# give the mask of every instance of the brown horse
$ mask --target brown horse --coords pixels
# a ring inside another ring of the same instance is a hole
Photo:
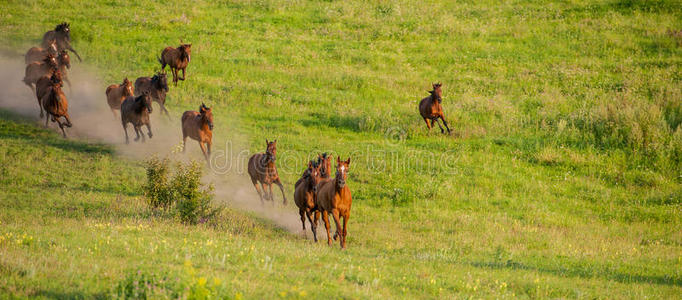
[[[305,231],[305,217],[307,217],[311,225],[311,229],[315,242],[317,242],[316,230],[319,218],[319,213],[317,210],[317,203],[316,198],[317,186],[320,181],[320,169],[321,165],[317,162],[310,160],[307,168],[303,175],[301,184],[297,184],[295,187],[294,198],[295,203],[299,209],[299,212],[302,224],[303,231]],[[315,214],[314,223],[311,217],[314,212]]]
[[[48,48],[50,41],[56,41],[58,51],[66,50],[70,50],[78,57],[79,61],[82,61],[81,57],[78,54],[71,46],[70,29],[70,25],[67,23],[64,23],[57,25],[53,31],[49,31],[44,34],[42,44],[43,48]]]
[[[331,162],[331,156],[329,156],[326,152],[322,154],[318,154],[318,157],[315,163],[316,164],[320,166],[320,170],[319,171],[321,180],[326,180],[330,178]],[[306,175],[309,171],[309,169],[306,169],[299,180],[295,183],[295,187],[299,185],[299,184],[303,182]]]
[[[262,203],[266,200],[274,201],[272,190],[272,183],[278,185],[282,193],[283,199],[283,205],[286,205],[287,201],[282,183],[277,172],[275,164],[276,156],[276,146],[277,140],[270,142],[266,139],[267,148],[265,153],[258,153],[251,156],[248,163],[248,172],[252,181],[252,182],[258,193]],[[259,181],[263,191],[262,193],[257,184]],[[265,185],[267,185],[269,189],[269,193],[265,190]]]
[[[152,113],[151,98],[148,92],[146,92],[141,95],[136,97],[134,96],[128,96],[121,105],[121,119],[126,138],[126,145],[129,141],[126,125],[130,122],[133,126],[136,134],[134,141],[138,141],[142,136],[142,142],[145,142],[145,138],[142,132],[141,126],[146,125],[148,131],[148,135],[151,140],[152,136],[152,133],[150,125],[150,114]]]
[[[347,174],[349,170],[350,158],[346,161],[342,161],[337,157],[336,175],[334,179],[322,182],[318,188],[317,199],[318,209],[322,212],[322,216],[328,236],[328,244],[331,245],[330,226],[328,215],[330,212],[334,219],[336,226],[336,232],[334,235],[334,241],[340,236],[340,242],[341,248],[346,248],[347,223],[350,215],[352,200],[350,188],[346,184]],[[343,228],[340,227],[339,218],[343,218]]]
[[[59,66],[56,57],[50,54],[48,54],[45,59],[41,62],[34,62],[26,66],[24,79],[22,81],[28,86],[35,92],[34,86],[41,77],[46,76],[50,77],[55,71],[57,71]]]
[[[64,94],[61,89],[62,84],[61,81],[51,80],[52,84],[44,95],[41,100],[42,107],[45,111],[47,115],[46,116],[45,127],[47,127],[49,118],[54,122],[57,122],[63,134],[63,137],[66,138],[64,127],[73,127],[68,113],[68,102]],[[61,117],[65,118],[65,124],[60,121]]]
[[[57,59],[58,64],[58,68],[61,73],[61,77],[63,81],[67,82],[68,83],[70,92],[72,91],[71,87],[71,83],[68,77],[67,71],[71,66],[70,61],[70,57],[67,51],[63,50],[59,52]]]
[[[61,76],[61,72],[57,70],[50,76],[44,76],[39,79],[36,84],[36,95],[38,102],[40,110],[40,118],[44,117],[43,112],[42,99],[54,84],[59,84],[61,89],[63,86]]]
[[[107,98],[107,102],[115,119],[116,117],[115,110],[120,110],[122,102],[128,97],[134,95],[134,89],[132,84],[126,76],[121,84],[113,84],[107,87],[105,94]]]
[[[421,115],[426,123],[428,129],[430,130],[433,126],[434,122],[438,124],[442,133],[444,133],[444,129],[438,121],[438,118],[440,118],[447,129],[449,135],[450,133],[450,129],[447,124],[446,120],[444,119],[442,105],[441,107],[442,97],[441,83],[436,83],[432,85],[434,90],[429,91],[430,96],[422,99],[419,105],[419,110]]]
[[[183,148],[183,154],[185,151],[187,136],[198,141],[207,163],[210,163],[210,159],[212,140],[213,120],[212,109],[206,106],[203,102],[199,108],[199,112],[195,111],[185,111],[182,116]]]
[[[164,70],[167,64],[169,65],[173,75],[173,81],[176,86],[179,79],[185,81],[185,72],[188,65],[191,59],[191,44],[182,44],[177,48],[167,47],[163,50],[161,55],[158,59],[161,65],[161,69]],[[179,78],[178,73],[179,70],[182,70],[182,78]]]
[[[46,58],[48,54],[52,54],[53,56],[57,56],[58,52],[56,40],[51,40],[46,48],[36,47],[31,47],[25,55],[25,64],[29,64],[33,62],[38,62],[42,61]]]
[[[166,94],[169,89],[167,83],[167,76],[165,71],[161,72],[157,72],[153,77],[140,77],[136,79],[135,84],[135,95],[138,95],[145,91],[149,91],[153,101],[156,101],[160,106],[161,112],[166,114],[166,116],[170,118],[169,111],[165,108]]]

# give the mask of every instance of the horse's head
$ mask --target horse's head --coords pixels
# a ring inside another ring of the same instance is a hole
[[[308,165],[308,169],[306,171],[306,181],[312,188],[313,192],[317,192],[317,186],[321,180],[320,170],[321,166],[318,162],[311,160]]]
[[[350,157],[345,161],[341,161],[339,156],[337,158],[336,175],[335,179],[338,186],[342,188],[345,186],[346,181],[350,163]]]
[[[49,53],[48,53],[44,60],[42,61],[45,63],[53,69],[55,70],[58,69],[58,64],[57,57]]]
[[[267,145],[265,154],[267,162],[272,162],[274,163],[276,159],[276,146],[277,140],[272,141],[268,141],[266,138],[266,145]]]
[[[126,96],[130,96],[134,95],[134,88],[132,83],[126,76],[123,81],[121,85],[122,86],[124,87],[124,95]]]
[[[60,65],[65,65],[69,70],[71,65],[70,62],[70,57],[67,51],[66,50],[62,50],[59,54],[58,57],[58,61]]]
[[[331,156],[329,156],[326,152],[322,154],[318,154],[318,163],[320,166],[320,173],[321,177],[325,178],[329,178],[330,177],[331,167]]]
[[[434,83],[433,85],[432,83],[433,90],[429,92],[435,100],[437,100],[439,104],[440,103],[442,102],[442,92],[441,88],[442,84],[440,83]]]
[[[142,105],[147,109],[148,113],[152,113],[152,99],[149,91],[144,91],[141,95],[136,98],[136,101],[142,101]]]
[[[181,44],[179,48],[178,49],[187,56],[188,62],[188,64],[191,60],[191,48],[192,44]]]
[[[166,76],[166,71],[164,70],[165,71],[158,72],[157,71],[153,78],[152,76],[152,81],[157,83],[156,84],[158,89],[162,89],[168,93],[168,76]]]
[[[200,114],[202,118],[207,124],[210,130],[213,130],[213,120],[212,109],[208,107],[203,103],[202,103],[199,109],[200,109]]]
[[[65,34],[70,40],[70,24],[65,22],[56,26],[55,29],[56,32],[59,32]]]

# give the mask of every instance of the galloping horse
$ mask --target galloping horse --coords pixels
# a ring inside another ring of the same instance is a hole
[[[61,89],[62,82],[57,80],[51,80],[52,84],[44,95],[41,100],[42,107],[47,114],[46,117],[45,126],[47,127],[49,118],[54,122],[57,122],[63,134],[63,137],[66,138],[64,127],[73,127],[68,113],[68,102],[64,94]],[[67,122],[63,124],[60,120],[62,116],[65,120]]]
[[[134,89],[132,84],[126,76],[121,84],[113,84],[108,86],[105,93],[107,97],[107,102],[115,119],[116,117],[115,110],[120,110],[122,102],[128,97],[134,95]]]
[[[50,90],[53,84],[58,84],[63,87],[61,75],[61,72],[57,70],[52,75],[48,76],[43,76],[37,81],[36,86],[36,97],[39,105],[40,111],[40,118],[44,117],[43,110],[42,99]]]
[[[46,58],[48,54],[52,54],[53,56],[57,56],[58,52],[56,40],[51,40],[46,48],[37,47],[33,47],[29,49],[25,55],[25,64],[29,64],[33,62],[38,62],[42,61]]]
[[[26,85],[30,87],[33,92],[35,92],[34,84],[36,84],[39,79],[44,76],[50,76],[59,69],[58,61],[54,55],[48,54],[45,59],[41,62],[34,62],[26,66],[24,79],[22,80]]]
[[[185,81],[185,72],[188,65],[191,59],[191,44],[182,44],[177,48],[167,47],[163,50],[161,55],[158,59],[161,65],[161,69],[164,70],[167,64],[169,65],[173,75],[173,81],[176,86],[179,79]],[[182,70],[182,78],[179,78],[178,73],[179,70]]]
[[[271,142],[266,139],[267,148],[265,153],[258,153],[251,156],[248,163],[248,170],[251,180],[259,195],[262,205],[266,199],[274,202],[271,183],[278,185],[282,193],[283,199],[283,205],[287,205],[287,201],[282,183],[281,182],[275,166],[276,154],[276,146],[277,140]],[[263,191],[257,186],[259,181]],[[269,194],[265,188],[266,184],[269,189]]]
[[[301,183],[295,186],[294,199],[295,203],[299,209],[299,212],[302,224],[303,231],[305,231],[305,217],[306,215],[311,225],[311,229],[315,242],[317,242],[316,230],[319,218],[319,213],[317,210],[316,196],[317,186],[320,181],[320,169],[321,165],[317,162],[309,161],[308,167],[304,173]],[[314,223],[311,218],[311,214],[315,213],[315,218]]]
[[[441,104],[442,100],[442,96],[441,83],[436,83],[432,85],[434,90],[429,91],[430,96],[422,99],[419,105],[419,110],[421,115],[426,123],[428,129],[430,130],[433,126],[434,122],[436,122],[440,128],[442,133],[444,133],[444,129],[438,121],[438,118],[440,118],[447,129],[449,135],[450,134],[450,130],[445,119],[444,120],[443,112]]]
[[[136,79],[135,84],[135,95],[140,95],[145,91],[149,91],[153,101],[157,102],[160,106],[161,112],[166,114],[167,117],[170,118],[169,111],[165,108],[166,94],[169,89],[167,83],[167,76],[165,71],[161,72],[158,72],[151,77],[140,77]]]
[[[134,96],[128,96],[121,105],[121,119],[123,128],[125,132],[126,144],[128,144],[129,140],[127,130],[127,123],[131,123],[135,131],[136,135],[135,141],[138,141],[142,136],[142,142],[145,142],[145,138],[141,128],[142,125],[146,125],[148,131],[148,135],[151,140],[152,134],[150,123],[150,114],[152,113],[151,98],[148,92],[146,92],[141,95],[136,97]]]
[[[328,244],[331,245],[330,226],[328,215],[330,212],[334,219],[336,226],[336,232],[334,235],[334,240],[340,237],[340,242],[341,248],[346,248],[347,223],[350,215],[352,200],[351,192],[349,188],[346,184],[347,174],[349,169],[350,159],[342,162],[338,156],[335,179],[322,182],[318,188],[317,199],[318,209],[322,212],[322,216],[327,233],[328,240]],[[340,227],[339,218],[343,218],[343,228]]]
[[[43,48],[48,48],[50,41],[56,41],[58,51],[66,50],[70,50],[78,57],[79,61],[82,61],[81,57],[78,54],[72,47],[70,43],[71,42],[70,33],[70,24],[66,23],[58,24],[53,31],[49,31],[44,34],[42,44]]]
[[[198,141],[207,163],[210,163],[210,158],[212,141],[213,119],[212,110],[203,103],[199,108],[199,112],[195,111],[185,111],[182,116],[183,148],[183,153],[185,152],[186,140],[188,136],[193,139]],[[206,149],[204,146],[206,143]]]

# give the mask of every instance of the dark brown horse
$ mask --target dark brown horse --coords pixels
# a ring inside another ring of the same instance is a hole
[[[42,99],[50,90],[54,84],[59,84],[61,89],[63,86],[61,76],[61,72],[57,70],[50,76],[43,76],[37,81],[36,86],[36,96],[40,110],[40,118],[44,117],[43,110]]]
[[[130,122],[133,126],[136,134],[134,141],[138,141],[142,136],[142,142],[145,142],[145,138],[141,128],[145,124],[148,130],[148,135],[151,140],[152,136],[152,133],[150,125],[150,114],[152,113],[151,98],[148,92],[146,92],[139,96],[128,96],[121,105],[121,119],[126,138],[126,145],[129,141],[126,125]]]
[[[63,81],[67,82],[69,86],[69,90],[72,91],[71,88],[71,83],[68,77],[67,71],[71,66],[70,61],[70,57],[67,51],[63,50],[59,52],[57,59],[58,64],[58,68],[61,73],[61,77]]]
[[[173,82],[176,86],[179,79],[185,81],[185,72],[188,65],[191,59],[191,44],[182,44],[177,48],[167,47],[163,50],[161,55],[158,59],[161,65],[161,69],[164,70],[167,64],[169,65],[172,72],[173,78]],[[182,78],[179,78],[178,73],[179,70],[182,70]]]
[[[70,50],[78,57],[79,61],[82,61],[81,57],[78,54],[71,46],[70,29],[70,25],[67,23],[64,23],[57,25],[53,31],[49,31],[44,34],[42,44],[43,48],[47,48],[52,40],[56,41],[58,51],[66,50]]]
[[[31,47],[25,55],[25,64],[29,64],[33,62],[41,62],[46,58],[48,54],[52,54],[54,56],[58,56],[58,51],[56,41],[52,39],[46,48],[36,47]]]
[[[58,61],[56,57],[50,54],[48,54],[45,59],[41,62],[34,62],[26,66],[25,72],[25,76],[23,80],[24,83],[31,88],[34,93],[35,91],[34,86],[41,77],[45,76],[50,77],[53,73],[59,69]]]
[[[428,129],[430,130],[433,126],[434,122],[440,127],[441,133],[445,132],[438,120],[440,118],[447,129],[449,135],[450,134],[450,130],[445,119],[444,120],[442,105],[441,107],[442,97],[441,83],[436,83],[431,86],[433,86],[433,90],[429,92],[430,96],[422,99],[419,105],[419,110],[421,115],[426,123]]]
[[[210,163],[210,159],[212,140],[213,120],[212,109],[206,106],[203,102],[199,108],[199,112],[195,111],[185,111],[182,116],[183,148],[183,154],[185,151],[187,136],[198,141],[207,163]]]
[[[51,80],[52,85],[49,88],[41,100],[42,107],[45,111],[47,115],[46,116],[45,127],[47,127],[49,118],[54,122],[57,122],[63,134],[63,137],[66,138],[64,127],[73,127],[68,113],[68,102],[64,94],[61,89],[62,84],[61,81]],[[63,117],[65,119],[65,123],[63,123],[59,120]]]
[[[347,176],[349,170],[350,158],[346,161],[341,161],[337,156],[337,161],[336,174],[335,178],[331,180],[323,181],[318,188],[317,199],[318,209],[322,212],[322,216],[328,236],[328,244],[331,245],[330,226],[328,215],[330,212],[334,219],[336,226],[336,232],[334,235],[334,241],[340,236],[340,242],[341,248],[346,248],[347,223],[350,215],[352,200],[351,192],[349,188],[346,184]],[[343,228],[340,227],[340,218],[343,218]]]
[[[128,97],[134,95],[134,89],[132,84],[126,76],[121,84],[113,84],[107,87],[105,94],[107,98],[107,102],[115,119],[116,117],[115,110],[120,110],[122,102]]]
[[[301,183],[295,186],[294,199],[295,203],[299,209],[299,212],[302,224],[303,231],[305,231],[305,217],[307,217],[311,225],[311,229],[315,242],[317,242],[316,230],[319,218],[319,212],[317,212],[317,203],[316,198],[317,186],[320,181],[320,169],[321,165],[318,162],[310,160],[308,166],[301,179],[302,179]],[[314,222],[310,215],[314,213],[315,215]]]
[[[321,167],[319,171],[321,180],[325,180],[330,178],[331,164],[331,156],[329,156],[326,152],[322,154],[318,154],[318,159],[314,162]],[[302,183],[309,169],[306,169],[299,180],[295,183],[295,187]]]
[[[252,182],[258,193],[262,203],[266,200],[274,201],[272,190],[272,183],[278,185],[282,193],[283,199],[283,205],[286,205],[287,201],[284,190],[275,166],[276,154],[276,146],[277,140],[270,142],[266,139],[266,153],[258,153],[251,156],[248,163],[248,172],[252,181]],[[269,189],[269,194],[264,187],[267,185]],[[258,188],[258,182],[260,181],[261,188]],[[264,191],[261,194],[261,189]]]
[[[161,112],[166,114],[166,116],[170,118],[169,111],[165,108],[166,94],[169,90],[167,82],[167,76],[165,71],[161,72],[158,72],[151,77],[140,77],[136,79],[135,84],[135,95],[139,95],[146,91],[150,92],[152,99],[157,102],[160,106]]]

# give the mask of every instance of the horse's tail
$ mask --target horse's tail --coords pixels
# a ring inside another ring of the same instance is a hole
[[[112,86],[108,86],[110,87],[107,87],[105,94],[108,95],[111,90],[113,89]]]

